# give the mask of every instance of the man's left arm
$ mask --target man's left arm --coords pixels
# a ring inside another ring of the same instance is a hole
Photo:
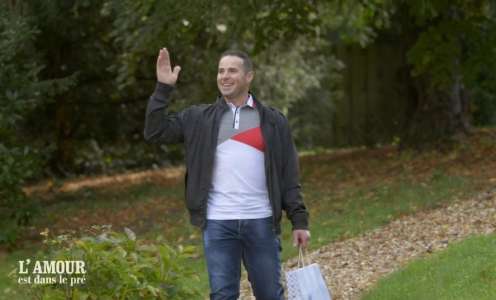
[[[308,228],[308,213],[303,201],[301,193],[301,185],[299,181],[299,167],[298,156],[294,142],[291,133],[287,119],[284,116],[284,131],[283,135],[284,145],[283,144],[284,157],[282,174],[283,178],[283,207],[286,212],[288,217],[292,224],[293,234],[293,242],[294,246],[299,246],[306,247],[309,241],[310,235]]]

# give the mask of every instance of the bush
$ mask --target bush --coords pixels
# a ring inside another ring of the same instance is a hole
[[[32,217],[39,209],[37,203],[32,199],[25,196],[21,189],[21,186],[25,178],[29,178],[38,167],[38,162],[37,157],[29,147],[24,148],[16,147],[7,148],[4,144],[0,143],[0,229],[0,245],[5,244],[10,247],[14,246],[18,238],[20,229],[24,226],[29,224]]]
[[[191,281],[200,279],[182,265],[184,260],[192,257],[196,252],[195,247],[180,247],[177,251],[158,239],[154,242],[146,242],[142,240],[138,240],[133,232],[126,228],[124,233],[119,233],[111,230],[109,225],[99,227],[92,227],[95,231],[92,235],[76,238],[69,235],[63,235],[48,241],[50,249],[49,260],[80,260],[85,262],[85,283],[72,286],[60,283],[40,285],[30,285],[30,293],[33,298],[40,299],[72,299],[76,300],[107,299],[192,299],[200,298],[200,292],[190,287]]]
[[[474,124],[477,126],[496,126],[496,88],[485,88],[481,84],[481,87],[474,88],[474,102],[473,104],[474,108],[474,112],[473,116],[474,120]]]

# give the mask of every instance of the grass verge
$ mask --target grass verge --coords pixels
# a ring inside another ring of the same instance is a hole
[[[484,300],[496,299],[496,234],[486,236],[473,237],[448,247],[445,251],[439,252],[429,257],[412,262],[402,269],[379,281],[375,288],[362,298],[362,300],[379,300],[396,299],[413,300],[422,299],[427,300],[431,299],[442,300],[469,300],[473,299]]]

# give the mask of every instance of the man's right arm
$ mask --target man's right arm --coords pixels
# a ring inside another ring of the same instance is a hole
[[[156,68],[157,84],[154,92],[148,102],[145,119],[144,138],[148,142],[178,143],[184,141],[183,130],[183,126],[185,111],[175,114],[166,114],[170,99],[170,95],[176,82],[181,69],[180,66],[176,66],[172,70],[169,55],[167,48],[161,48],[157,59]]]
[[[172,114],[167,114],[167,110],[170,100],[170,95],[173,90],[173,86],[158,82],[157,82],[155,90],[148,102],[145,119],[144,138],[147,142],[156,143],[178,143],[183,142],[183,126],[184,112]]]

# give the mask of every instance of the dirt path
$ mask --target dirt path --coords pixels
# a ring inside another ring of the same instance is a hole
[[[86,188],[106,188],[118,186],[126,186],[141,183],[147,181],[154,181],[159,183],[167,180],[180,178],[184,175],[185,169],[182,165],[178,167],[170,167],[158,169],[113,175],[90,176],[85,178],[78,178],[62,182],[59,187],[53,180],[46,180],[35,185],[26,187],[22,190],[29,196],[35,193],[42,194],[68,192],[74,192]]]
[[[448,206],[401,218],[383,227],[354,238],[330,244],[308,254],[309,261],[318,263],[335,300],[342,299],[357,299],[380,278],[396,270],[412,260],[445,248],[450,244],[473,235],[496,233],[496,187],[470,199],[462,201],[457,201]],[[242,284],[242,299],[252,299],[249,285],[245,280]],[[295,268],[297,262],[294,258],[283,264],[284,271]]]

